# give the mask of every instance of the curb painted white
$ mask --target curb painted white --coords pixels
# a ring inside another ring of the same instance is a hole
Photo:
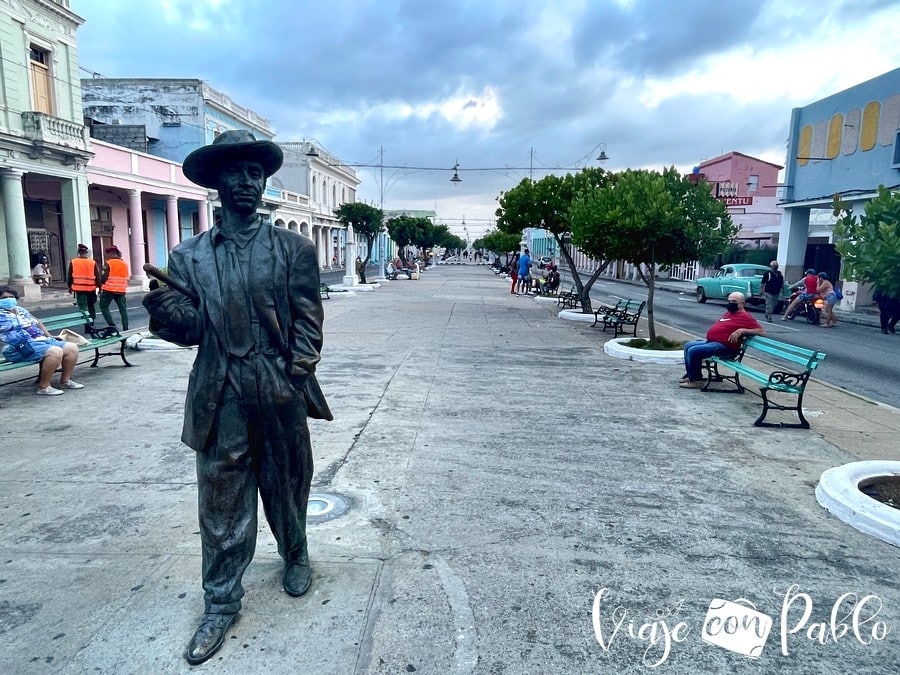
[[[610,356],[621,359],[647,363],[662,364],[683,364],[683,350],[664,351],[640,349],[629,347],[624,344],[635,337],[622,337],[607,341],[604,345],[604,352]]]
[[[574,321],[589,322],[593,323],[595,320],[595,316],[593,313],[587,314],[574,310],[566,309],[559,312],[558,317],[561,319]]]
[[[352,286],[347,286],[340,284],[341,285],[329,286],[330,290],[339,291],[367,292],[375,290],[380,285],[376,284],[359,284]]]
[[[355,297],[356,293],[355,291],[343,291],[330,287],[330,293],[328,299],[338,299],[350,297]],[[323,303],[327,303],[328,300],[323,299]]]
[[[554,304],[558,304],[558,298],[551,296],[536,296],[532,299],[536,302],[540,304],[548,304],[552,303]]]
[[[900,476],[900,461],[871,460],[850,463],[826,470],[821,476],[815,492],[818,503],[840,520],[860,531],[892,545],[900,547],[900,510],[884,504],[860,491],[859,486],[868,479],[886,476]]]
[[[140,332],[129,336],[126,340],[126,347],[135,350],[158,351],[163,351],[187,349],[191,349],[193,347],[183,347],[174,343],[155,337],[149,332]]]

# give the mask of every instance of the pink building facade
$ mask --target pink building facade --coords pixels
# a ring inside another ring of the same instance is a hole
[[[118,247],[130,268],[132,284],[143,286],[147,278],[142,268],[145,262],[164,267],[170,250],[183,240],[209,228],[210,198],[209,191],[188,181],[178,163],[93,139],[91,146],[95,154],[87,167],[92,240],[89,244],[95,258],[102,263],[105,248],[112,244]]]
[[[736,151],[732,151],[719,157],[702,162],[695,173],[699,172],[710,185],[714,195],[725,203],[733,222],[740,227],[737,241],[746,246],[776,245],[783,211],[778,205],[778,174],[783,167]]]

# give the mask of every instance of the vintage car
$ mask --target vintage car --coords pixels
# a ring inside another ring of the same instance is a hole
[[[698,302],[704,303],[709,299],[726,299],[731,292],[738,291],[744,294],[748,304],[761,305],[766,302],[761,287],[762,277],[770,267],[762,265],[740,263],[724,265],[718,270],[714,276],[697,279],[696,298]],[[790,296],[786,284],[781,291],[783,300]],[[779,302],[779,308],[775,311],[781,311],[783,304]]]

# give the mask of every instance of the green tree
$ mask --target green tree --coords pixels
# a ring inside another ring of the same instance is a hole
[[[861,217],[854,216],[851,207],[836,194],[834,200],[834,214],[838,219],[834,227],[835,247],[842,257],[843,267],[842,273],[850,280],[869,282],[891,297],[900,297],[900,192],[892,191],[880,184],[877,196],[867,203]]]
[[[537,181],[526,179],[510,190],[501,194],[498,200],[500,205],[496,212],[500,231],[520,236],[525,227],[541,228],[551,233],[561,254],[567,265],[579,295],[583,312],[591,312],[590,288],[607,266],[610,258],[605,259],[586,280],[582,279],[567,244],[571,228],[569,217],[569,209],[577,196],[597,189],[608,182],[610,174],[599,168],[587,168],[576,174],[567,174],[563,176],[549,175]]]
[[[495,231],[487,234],[479,240],[482,248],[497,255],[506,254],[506,262],[508,265],[511,253],[518,250],[521,239],[521,234],[512,234],[499,231]]]
[[[715,254],[722,251],[737,233],[723,202],[714,198],[706,182],[693,183],[672,167],[661,172],[645,170],[627,170],[617,174],[598,189],[582,192],[570,211],[574,242],[590,256],[612,260],[621,259],[635,264],[640,277],[648,288],[647,307],[650,341],[656,342],[653,306],[656,273],[662,268]]]
[[[404,215],[390,219],[387,223],[388,232],[392,239],[398,246],[398,254],[405,267],[407,263],[405,255],[407,246],[413,246],[421,248],[424,243],[426,248],[431,245],[436,235],[433,223],[426,218],[418,218]]]
[[[345,226],[352,225],[355,233],[364,236],[367,244],[366,248],[367,252],[363,264],[363,270],[369,261],[374,247],[374,240],[382,230],[383,220],[383,213],[380,209],[361,202],[344,203],[333,212]],[[349,270],[354,261],[347,261]]]

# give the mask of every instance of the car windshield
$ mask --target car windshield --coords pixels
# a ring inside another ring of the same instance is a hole
[[[750,268],[752,269],[744,269],[739,271],[739,277],[748,277],[763,276],[764,272],[763,270],[759,270]]]

